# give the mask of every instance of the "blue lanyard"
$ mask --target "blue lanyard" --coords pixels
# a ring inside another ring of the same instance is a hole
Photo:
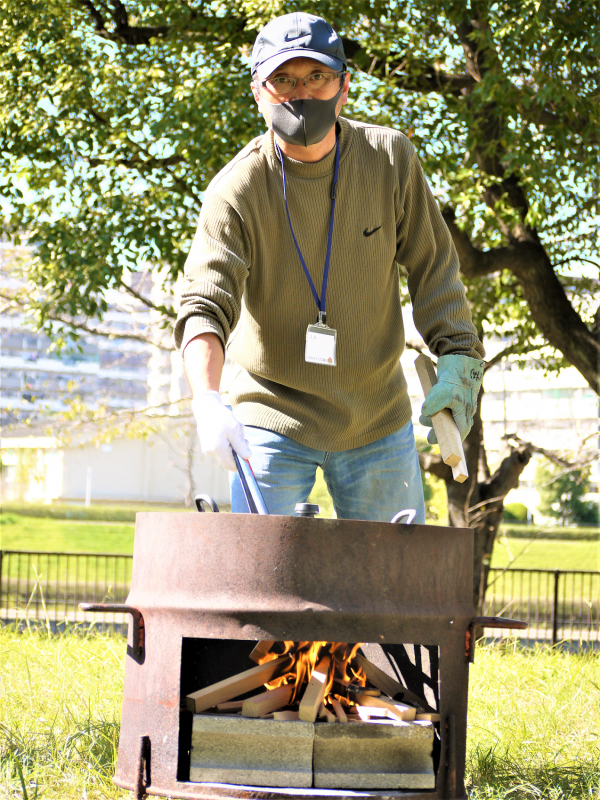
[[[336,198],[336,193],[339,171],[340,149],[339,142],[336,135],[336,152],[334,174],[331,190],[331,196],[332,204],[328,237],[327,250],[324,268],[321,298],[318,295],[295,236],[289,211],[287,199],[287,194],[284,161],[282,153],[278,144],[276,142],[276,147],[282,168],[284,198],[287,215],[291,233],[303,268],[319,311],[318,320],[325,325],[326,321],[326,294],[330,262],[334,221]]]

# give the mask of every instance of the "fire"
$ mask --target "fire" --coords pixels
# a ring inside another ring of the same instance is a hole
[[[294,685],[291,703],[296,702],[301,696],[319,664],[327,662],[323,659],[329,658],[326,674],[327,685],[325,690],[324,703],[328,702],[333,697],[339,697],[339,689],[365,687],[367,680],[366,674],[361,666],[352,662],[362,643],[351,644],[340,642],[299,642],[287,641],[274,644],[272,648],[259,659],[257,663],[262,664],[289,653],[294,659],[287,672],[265,685],[268,690],[284,685]],[[353,705],[346,696],[342,697],[346,705]]]

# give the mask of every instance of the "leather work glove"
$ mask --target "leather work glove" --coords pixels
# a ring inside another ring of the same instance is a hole
[[[477,406],[477,397],[482,382],[484,362],[476,359],[460,355],[446,355],[439,358],[437,364],[437,376],[438,382],[430,390],[421,409],[420,423],[425,426],[432,427],[431,416],[445,408],[450,409],[463,441],[469,433],[473,424],[473,416]],[[438,443],[435,433],[432,429],[428,434],[427,441],[431,444]]]
[[[224,405],[220,394],[216,391],[205,391],[192,400],[192,409],[197,425],[197,429],[202,452],[207,455],[214,455],[224,468],[236,472],[236,467],[232,452],[232,448],[242,459],[248,459],[251,455],[249,444],[245,438],[243,425],[236,419],[232,411]]]

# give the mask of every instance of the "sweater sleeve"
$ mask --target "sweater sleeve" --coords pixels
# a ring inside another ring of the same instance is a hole
[[[406,268],[408,275],[408,287],[412,302],[414,322],[430,351],[436,355],[458,354],[477,359],[484,358],[484,350],[472,321],[463,285],[459,276],[459,261],[449,231],[428,185],[414,148],[408,143],[410,149],[408,178],[399,177],[397,205],[397,262]]]
[[[251,260],[251,247],[242,219],[232,206],[209,188],[205,196],[196,233],[184,268],[184,283],[179,311],[174,333],[175,343],[182,353],[191,339],[201,334],[210,332],[216,334],[225,346],[240,317],[241,299]]]

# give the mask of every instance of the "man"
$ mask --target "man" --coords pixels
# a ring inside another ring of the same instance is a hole
[[[423,407],[422,423],[431,425],[430,415],[444,407],[450,407],[464,438],[470,429],[483,369],[483,349],[474,329],[458,273],[458,258],[409,140],[396,130],[346,120],[338,116],[348,97],[349,77],[341,39],[322,18],[299,12],[276,18],[259,33],[251,56],[252,92],[269,130],[246,146],[212,181],[206,192],[198,228],[186,265],[186,281],[176,328],[176,340],[183,353],[202,448],[232,472],[232,511],[247,511],[230,449],[249,458],[271,514],[292,514],[296,503],[305,501],[314,484],[316,469],[321,465],[338,517],[387,521],[400,509],[415,508],[418,522],[424,522],[424,503],[406,383],[399,360],[405,344],[399,294],[398,263],[406,268],[416,325],[431,351],[438,356],[438,382]],[[232,411],[224,405],[219,390],[226,345],[234,366],[229,393]]]

